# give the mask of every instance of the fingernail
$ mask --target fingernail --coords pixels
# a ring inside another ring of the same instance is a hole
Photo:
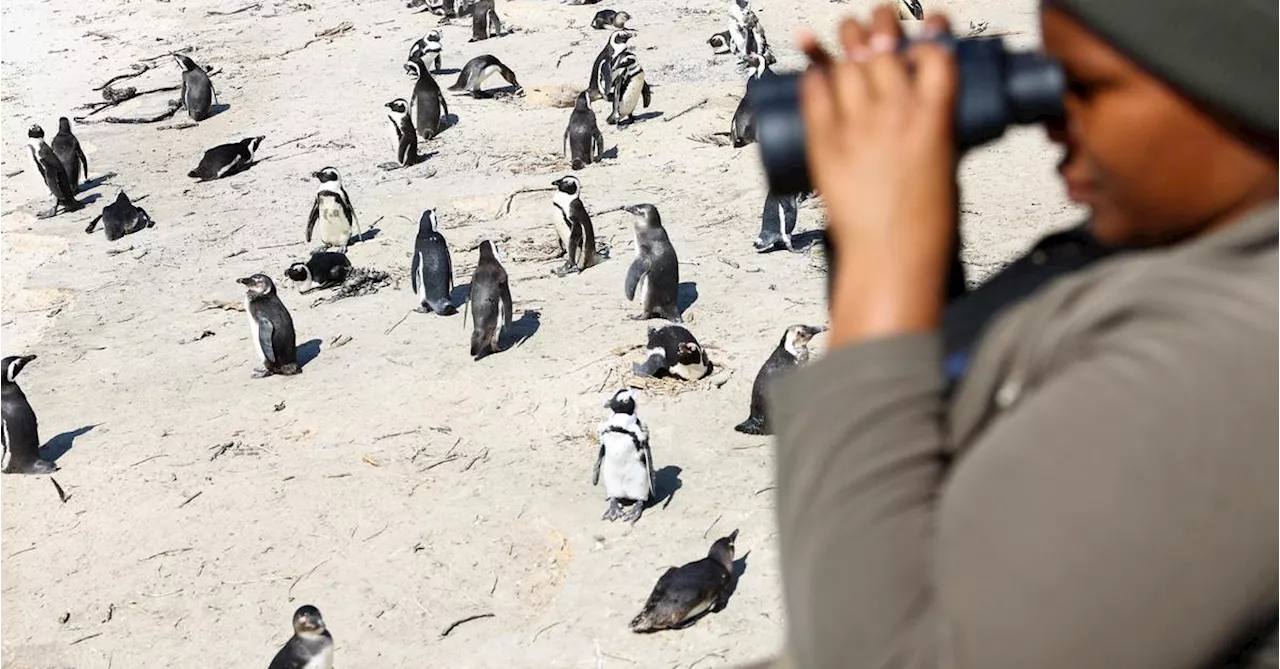
[[[881,33],[873,34],[868,44],[870,51],[874,55],[884,54],[892,52],[896,47],[896,38],[890,35]]]

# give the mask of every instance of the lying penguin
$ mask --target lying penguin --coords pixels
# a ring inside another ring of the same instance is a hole
[[[285,270],[285,276],[294,282],[301,295],[318,289],[329,288],[342,283],[350,273],[351,264],[345,253],[321,251],[313,253],[305,263],[295,262]]]
[[[57,467],[54,463],[40,459],[38,452],[40,446],[37,418],[25,395],[16,382],[17,376],[26,365],[35,359],[36,355],[4,357],[0,364],[0,373],[4,374],[0,382],[0,441],[3,445],[3,473],[41,474],[56,471]]]
[[[606,495],[609,505],[602,519],[613,521],[621,518],[633,523],[639,520],[646,504],[653,496],[655,487],[652,455],[647,431],[637,415],[635,399],[629,390],[624,388],[616,392],[605,406],[611,410],[612,415],[598,426],[600,446],[593,474],[593,485],[598,485],[603,473]],[[624,514],[620,506],[623,501],[631,502],[631,510]]]
[[[265,137],[259,136],[242,139],[238,142],[220,145],[206,151],[197,167],[187,175],[191,178],[195,178],[201,181],[208,181],[226,177],[243,171],[254,165],[254,155]]]
[[[697,617],[708,611],[718,611],[724,608],[732,586],[734,570],[735,542],[738,531],[734,530],[731,534],[714,542],[706,558],[677,567],[669,568],[659,579],[640,614],[630,622],[632,632],[645,633],[668,629],[678,629],[693,623]]]
[[[121,191],[115,202],[105,207],[100,215],[94,218],[85,229],[86,234],[92,234],[101,220],[105,235],[108,241],[115,241],[127,235],[156,225],[145,210],[134,206],[125,192]]]
[[[656,377],[671,376],[689,381],[703,379],[711,372],[712,366],[705,352],[689,330],[679,325],[669,325],[659,329],[648,328],[648,356],[644,364],[633,364],[633,373],[646,377]]]
[[[758,373],[753,385],[750,407],[750,416],[734,428],[738,432],[756,435],[767,435],[772,433],[766,413],[765,394],[768,385],[777,375],[806,363],[809,357],[808,345],[813,336],[827,330],[824,326],[793,325],[788,327],[778,344]]]
[[[293,614],[293,624],[294,634],[277,653],[270,664],[268,669],[333,669],[334,650],[333,639],[326,627],[320,612],[314,605],[303,605]]]

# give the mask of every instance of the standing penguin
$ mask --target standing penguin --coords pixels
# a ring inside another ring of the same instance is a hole
[[[628,42],[636,34],[629,30],[617,30],[610,34],[605,46],[593,62],[591,77],[587,89],[592,101],[603,98],[611,102],[613,98],[612,87],[611,64],[620,53],[629,48]]]
[[[766,196],[761,222],[761,230],[753,245],[757,252],[764,253],[784,248],[795,253],[792,237],[798,218],[798,206],[802,196],[798,194],[778,194],[771,191]]]
[[[336,169],[332,167],[326,167],[311,175],[320,181],[309,217],[306,232],[306,241],[310,243],[318,220],[320,225],[319,237],[324,246],[336,248],[345,253],[353,232],[358,230],[358,218]]]
[[[155,225],[145,210],[134,206],[126,194],[121,190],[114,203],[104,207],[103,212],[86,227],[85,232],[89,234],[93,233],[99,221],[103,224],[105,235],[108,241],[115,241],[124,236]]]
[[[731,534],[714,542],[706,558],[677,567],[670,568],[660,577],[640,614],[632,620],[630,626],[633,632],[646,633],[666,629],[677,629],[687,625],[706,612],[721,610],[727,603],[734,577],[735,542],[738,531],[734,530]]]
[[[479,258],[470,287],[470,297],[473,325],[470,353],[476,361],[500,350],[500,340],[503,330],[512,323],[512,302],[507,272],[502,264],[496,244],[490,240],[486,240],[479,246]]]
[[[621,12],[609,9],[605,9],[597,12],[592,21],[592,27],[599,30],[611,28],[620,29],[625,29],[625,24],[631,17],[626,11]]]
[[[62,163],[44,139],[45,135],[43,129],[38,125],[31,125],[28,134],[30,151],[45,184],[55,199],[55,203],[51,211],[39,214],[40,219],[56,216],[60,205],[66,212],[76,211],[85,206],[75,198],[76,187],[71,181]]]
[[[631,392],[625,388],[616,392],[604,406],[612,411],[610,417],[597,426],[600,445],[593,473],[593,486],[598,484],[603,473],[606,498],[609,505],[602,519],[612,521],[621,518],[632,523],[639,521],[646,503],[653,497],[655,488],[652,456],[648,433],[636,414],[636,403]],[[620,504],[625,501],[631,503],[631,510],[624,515]]]
[[[754,11],[747,9],[744,16],[744,24],[747,40],[743,56],[752,55],[759,55],[769,66],[777,62],[767,41],[763,27]]]
[[[469,42],[481,41],[493,37],[498,37],[502,35],[502,29],[501,22],[496,12],[494,0],[477,0],[472,7],[472,36]]]
[[[412,45],[409,54],[409,58],[418,57],[426,64],[431,72],[435,72],[441,69],[442,55],[442,32],[437,29],[432,29]]]
[[[236,280],[247,287],[245,305],[251,329],[251,341],[263,364],[263,368],[255,370],[252,378],[262,378],[273,374],[294,375],[302,372],[297,360],[296,337],[291,316],[278,295],[274,284],[270,278],[262,273]]]
[[[409,103],[401,97],[383,105],[394,113],[387,116],[392,128],[392,141],[396,151],[397,162],[400,166],[405,167],[415,164],[420,159],[417,149],[417,134],[411,117]]]
[[[259,136],[244,139],[236,143],[225,144],[217,146],[205,152],[198,166],[188,174],[189,177],[207,181],[222,178],[242,171],[249,168],[254,163],[254,154],[265,137]]]
[[[421,58],[412,55],[404,66],[407,73],[417,79],[412,94],[410,110],[413,124],[419,136],[424,140],[430,140],[442,130],[448,112],[447,105],[442,92]]]
[[[73,191],[78,191],[83,177],[87,179],[88,173],[87,159],[78,140],[72,132],[69,119],[62,116],[59,120],[59,129],[51,143],[51,148],[62,164],[68,176]]]
[[[590,105],[590,95],[588,91],[583,91],[578,96],[564,135],[564,148],[571,161],[571,167],[576,170],[581,169],[586,165],[599,160],[603,153],[603,138],[598,126],[595,114]]]
[[[747,42],[749,29],[746,24],[746,15],[749,11],[749,0],[728,0],[728,16],[727,25],[729,37],[729,45],[733,53],[742,56],[746,55]]]
[[[306,263],[294,263],[285,270],[285,276],[295,282],[300,294],[305,294],[313,290],[325,288],[340,284],[346,279],[351,269],[351,263],[345,254],[336,252],[317,252],[312,254]]]
[[[628,49],[620,53],[610,65],[611,87],[613,94],[613,104],[612,113],[607,119],[607,123],[620,125],[632,123],[635,109],[642,99],[644,108],[648,108],[651,102],[651,90],[645,79],[645,74],[634,51]]]
[[[334,647],[332,636],[327,629],[320,612],[314,605],[303,605],[293,615],[293,624],[294,634],[277,653],[270,664],[268,669],[333,669]]]
[[[456,83],[448,88],[452,91],[465,91],[478,98],[485,97],[492,97],[493,95],[482,90],[482,86],[487,79],[499,73],[510,85],[519,88],[519,84],[513,71],[493,55],[487,54],[472,58],[466,63],[460,72]]]
[[[808,345],[813,336],[826,330],[824,326],[793,325],[788,327],[780,341],[758,373],[753,384],[749,417],[733,429],[739,432],[756,435],[773,434],[767,415],[765,394],[768,386],[777,375],[806,363],[809,357]]]
[[[553,271],[560,277],[587,269],[597,263],[594,230],[591,220],[581,200],[581,184],[575,176],[566,176],[552,182],[557,189],[552,198],[556,212],[555,225],[561,246],[566,253],[565,265]]]
[[[741,99],[732,119],[730,133],[732,144],[735,148],[740,148],[756,140],[756,132],[753,108],[750,103],[749,88],[753,82],[763,77],[772,75],[768,65],[764,58],[756,54],[750,54],[744,60],[744,65],[751,71],[747,81],[748,92]]]
[[[626,211],[636,216],[635,227],[636,256],[627,274],[624,289],[627,300],[635,300],[638,294],[642,313],[632,317],[635,321],[655,317],[664,318],[676,322],[681,322],[677,301],[679,281],[679,265],[676,252],[662,224],[658,210],[652,204],[639,204],[626,207]]]
[[[33,355],[4,357],[1,362],[3,377],[0,382],[0,434],[3,438],[3,473],[20,473],[41,474],[56,471],[57,467],[54,463],[41,459],[38,452],[40,445],[36,416],[25,395],[16,382],[17,376],[25,366],[38,356]]]
[[[656,378],[670,376],[689,381],[702,379],[711,372],[712,366],[704,350],[690,331],[680,325],[669,325],[659,329],[649,328],[647,342],[647,357],[644,364],[633,364],[633,372],[639,376]]]
[[[182,86],[180,99],[183,107],[187,110],[190,117],[197,122],[202,121],[209,117],[212,104],[216,102],[216,92],[207,73],[190,58],[182,54],[174,54],[174,59],[182,71]]]
[[[451,315],[457,312],[450,299],[454,287],[450,253],[446,241],[439,231],[436,211],[430,208],[421,214],[418,231],[415,241],[411,272],[412,287],[420,305],[414,310],[421,313],[435,313],[441,315]]]

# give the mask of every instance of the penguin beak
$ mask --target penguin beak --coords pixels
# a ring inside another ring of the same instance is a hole
[[[252,284],[252,277],[243,277],[245,278],[240,278],[236,280],[238,284],[239,283],[247,286]]]
[[[37,358],[37,356],[33,354],[34,355],[21,356],[22,365],[24,366]]]

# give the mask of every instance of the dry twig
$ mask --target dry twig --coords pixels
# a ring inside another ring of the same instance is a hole
[[[483,613],[466,617],[453,622],[440,633],[441,638],[448,636],[455,628],[464,623],[480,619],[495,617],[495,614],[491,613]]]
[[[704,97],[698,102],[670,116],[664,116],[662,121],[668,122],[704,105],[708,102],[709,99]]]

